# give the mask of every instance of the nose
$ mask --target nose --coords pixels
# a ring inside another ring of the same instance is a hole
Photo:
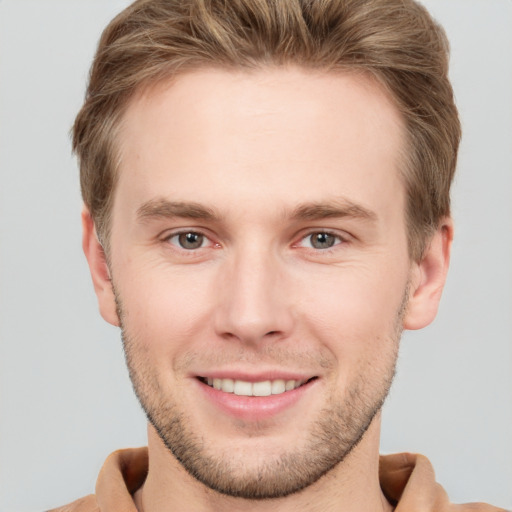
[[[265,340],[276,340],[285,338],[290,334],[293,322],[292,302],[288,289],[285,269],[278,257],[260,250],[242,252],[225,263],[225,268],[219,273],[218,294],[218,301],[215,313],[215,325],[217,334],[226,339],[235,339],[246,344],[260,344]]]

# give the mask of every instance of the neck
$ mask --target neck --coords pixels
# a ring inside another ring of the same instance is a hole
[[[134,497],[139,512],[170,512],[174,510],[186,510],[192,512],[208,512],[218,510],[229,510],[235,512],[257,512],[344,511],[372,512],[379,511],[391,512],[392,508],[383,495],[378,481],[380,415],[376,416],[361,441],[343,461],[312,485],[301,491],[283,498],[263,500],[249,500],[227,496],[211,490],[188,474],[161,441],[153,427],[148,426],[149,469],[146,481]]]

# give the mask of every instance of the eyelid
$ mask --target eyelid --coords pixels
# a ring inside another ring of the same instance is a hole
[[[206,233],[204,229],[197,228],[191,227],[193,228],[179,228],[171,230],[167,230],[159,237],[161,241],[166,242],[170,245],[177,250],[182,251],[188,253],[192,253],[197,251],[203,249],[210,247],[220,247],[220,244],[216,242],[212,239],[212,236]],[[189,234],[193,233],[204,237],[209,243],[205,246],[200,247],[196,249],[186,249],[178,245],[171,242],[174,237],[178,237],[185,234]]]
[[[325,253],[334,250],[339,246],[348,243],[350,240],[350,236],[344,232],[343,234],[335,230],[330,229],[314,228],[315,229],[310,229],[303,233],[301,233],[297,240],[293,245],[296,247],[300,247],[318,252],[323,252]],[[331,247],[323,249],[318,249],[311,247],[306,247],[301,245],[303,241],[316,234],[326,234],[335,237],[338,241]]]
[[[209,231],[202,228],[188,227],[190,228],[178,228],[164,231],[158,238],[162,241],[168,243],[178,250],[189,253],[192,253],[204,248],[213,247],[221,247],[221,244],[215,241],[212,235],[207,232]],[[304,231],[295,237],[297,241],[292,244],[295,247],[302,247],[306,249],[310,249],[316,252],[327,252],[336,248],[340,245],[344,245],[350,242],[351,236],[345,232],[341,233],[333,229],[311,228],[306,231]],[[194,233],[202,236],[209,242],[206,246],[195,249],[185,249],[176,244],[171,243],[170,240],[173,238],[188,233]],[[331,247],[323,249],[317,249],[310,247],[305,247],[301,245],[303,241],[315,234],[321,234],[319,233],[330,235],[336,238],[337,242]]]

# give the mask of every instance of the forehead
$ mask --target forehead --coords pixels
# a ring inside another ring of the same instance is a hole
[[[400,196],[399,159],[403,144],[403,122],[392,101],[376,81],[361,73],[311,71],[298,68],[265,68],[249,72],[203,69],[181,75],[172,81],[145,90],[130,101],[119,136],[121,163],[116,196],[130,193],[135,204],[150,200],[157,195],[170,196],[175,200],[218,201],[228,208],[235,192],[237,196],[256,201],[270,196],[287,203],[322,200],[326,193],[344,195],[356,202],[373,202],[381,193]]]

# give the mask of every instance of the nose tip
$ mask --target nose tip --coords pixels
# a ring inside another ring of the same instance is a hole
[[[239,289],[238,293],[232,295],[228,304],[224,304],[223,311],[219,316],[218,333],[225,338],[237,340],[244,343],[258,343],[264,340],[277,339],[286,336],[289,331],[289,322],[287,318],[286,307],[283,303],[269,296],[273,292],[265,291],[266,297],[257,297],[246,290],[243,291]]]
[[[244,343],[259,343],[265,340],[275,340],[286,337],[290,331],[292,323],[292,314],[289,301],[286,296],[285,279],[277,264],[268,260],[264,263],[260,262],[257,266],[252,265],[249,269],[247,263],[237,265],[230,273],[229,279],[223,283],[216,314],[216,328],[219,335],[227,339],[235,339]]]
[[[283,337],[285,337],[286,329],[284,329],[266,331],[264,325],[264,319],[249,322],[239,319],[236,323],[232,322],[230,326],[219,332],[222,338],[236,340],[244,344],[259,344],[265,341],[277,340]]]

